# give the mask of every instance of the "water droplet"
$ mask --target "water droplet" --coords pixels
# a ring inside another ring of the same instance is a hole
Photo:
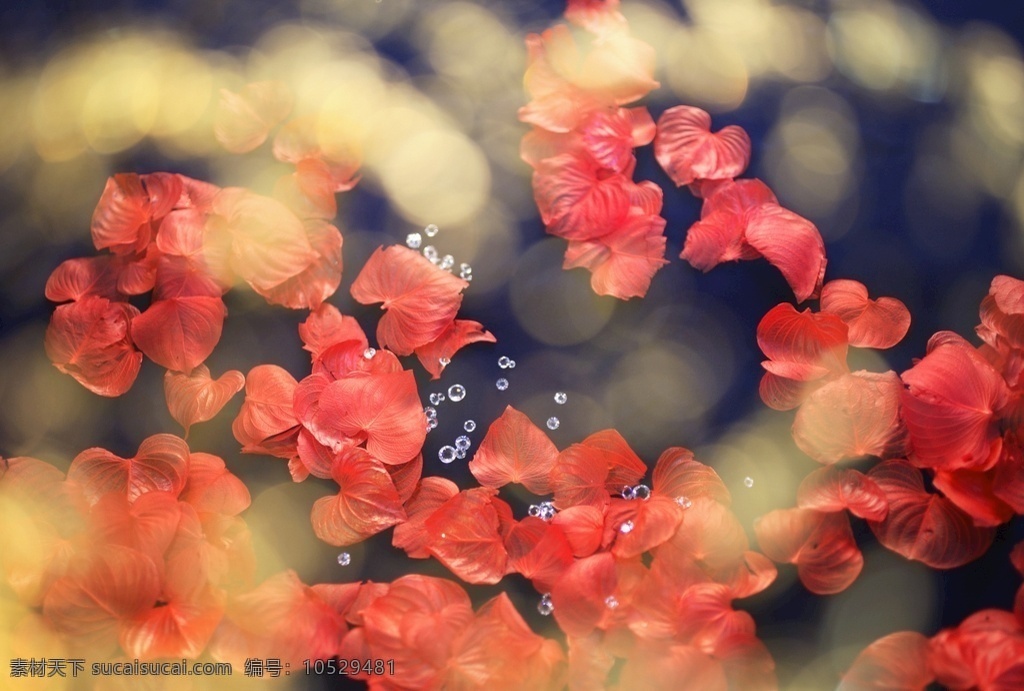
[[[640,500],[648,500],[651,495],[651,489],[647,485],[641,484],[634,488],[635,497]]]
[[[363,357],[368,360],[373,358],[376,354],[376,349],[372,348],[373,347],[369,347],[364,350]]]
[[[446,445],[441,447],[438,452],[438,456],[441,462],[447,464],[451,463],[456,459],[457,455],[456,449],[452,446]]]
[[[539,506],[534,504],[529,507],[528,511],[528,515],[532,517],[538,517],[540,513]]]
[[[456,402],[460,401],[466,396],[466,388],[460,384],[454,384],[448,388],[448,396],[451,401]]]
[[[424,232],[427,237],[435,237],[439,231],[439,227],[435,224],[429,224],[424,228]]]
[[[450,358],[445,357],[441,357],[440,359],[439,357],[439,363],[442,368],[443,368],[447,367],[450,363],[451,362]]]
[[[631,486],[625,485],[621,491],[622,498],[628,500],[632,500],[636,498],[635,488]]]
[[[613,596],[608,596],[605,600],[605,605],[610,609],[614,609],[618,607],[619,603],[617,599]]]
[[[501,356],[498,360],[498,364],[500,368],[505,369],[509,368],[510,359],[506,356]]]
[[[560,425],[560,420],[556,417],[551,417],[546,421],[546,426],[551,430],[557,429]]]
[[[537,606],[538,612],[545,617],[551,615],[554,610],[554,606],[550,594],[544,594],[541,598]]]
[[[423,248],[422,252],[425,258],[426,258],[433,263],[437,264],[439,260],[437,251],[435,247],[431,245],[428,245]]]
[[[442,532],[440,536],[442,539],[446,539],[447,536],[446,533]]]
[[[422,236],[417,232],[407,234],[406,244],[409,248],[414,249],[420,249],[422,242]]]
[[[456,448],[460,450],[465,450],[471,447],[471,440],[466,435],[461,435],[455,439],[455,444]]]
[[[554,394],[554,400],[556,404],[562,405],[567,402],[567,394],[564,392],[558,392]]]
[[[634,528],[634,524],[632,520],[628,520],[620,525],[619,530],[622,534],[627,534],[631,532]]]
[[[438,405],[445,400],[445,396],[441,393],[436,392],[430,394],[429,399],[431,404],[435,406]]]
[[[515,368],[516,364],[516,362],[515,361],[510,359],[507,366],[510,369]]]
[[[509,383],[507,379],[503,378],[499,378],[496,382],[496,388],[501,391],[508,389]]]
[[[463,429],[468,433],[472,433],[476,428],[476,424],[474,420],[467,420],[464,422]]]
[[[342,552],[338,555],[337,560],[338,564],[342,566],[348,566],[351,562],[351,557],[350,553],[346,552]]]
[[[442,270],[450,271],[454,264],[454,257],[449,254],[443,256],[439,265]]]
[[[754,484],[754,481],[752,477],[748,476],[744,479],[744,485],[748,488],[752,488]]]
[[[691,508],[693,503],[692,500],[685,496],[676,497],[675,501],[679,506],[685,510]]]

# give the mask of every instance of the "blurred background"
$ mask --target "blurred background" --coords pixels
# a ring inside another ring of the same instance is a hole
[[[48,0],[0,12],[0,455],[31,455],[65,468],[79,451],[97,445],[129,457],[145,436],[181,431],[166,412],[160,367],[147,360],[132,391],[115,400],[97,397],[51,367],[41,344],[52,309],[42,294],[47,276],[64,258],[93,255],[88,222],[108,174],[168,171],[268,194],[286,167],[271,158],[268,145],[244,157],[225,154],[212,138],[212,117],[219,90],[262,79],[282,79],[297,92],[297,111],[316,120],[321,141],[341,145],[353,135],[365,142],[363,180],[338,200],[346,271],[332,303],[358,318],[372,340],[377,310],[356,305],[347,290],[368,254],[432,223],[441,227],[433,245],[474,268],[461,316],[482,321],[499,342],[465,349],[435,384],[416,366],[424,399],[459,382],[469,394],[438,406],[440,426],[427,437],[425,474],[444,474],[465,487],[474,484],[462,461],[442,466],[435,455],[474,419],[473,447],[507,403],[539,423],[558,417],[552,437],[560,449],[606,427],[616,427],[650,466],[668,446],[686,446],[718,471],[734,494],[734,509],[748,528],[756,516],[794,503],[796,484],[817,465],[798,451],[788,435],[793,414],[769,411],[757,396],[761,357],[754,336],[761,315],[793,295],[778,272],[763,262],[731,263],[703,276],[678,259],[687,227],[699,216],[699,203],[660,172],[649,147],[640,151],[637,177],[665,187],[669,260],[644,300],[624,302],[593,296],[585,270],[562,271],[563,242],[545,235],[533,201],[528,167],[518,158],[525,34],[556,22],[565,5],[551,1],[278,0]],[[741,124],[754,140],[750,174],[768,182],[784,205],[814,221],[827,242],[828,278],[852,278],[908,304],[914,321],[907,339],[883,357],[854,353],[851,368],[907,370],[935,331],[948,328],[972,339],[979,303],[998,272],[1024,278],[1024,60],[1024,12],[1009,2],[816,0],[622,0],[633,34],[655,46],[661,87],[644,102],[655,116],[679,102],[706,108],[720,125]],[[993,549],[973,564],[941,574],[880,549],[867,528],[854,519],[867,564],[856,584],[837,597],[810,597],[787,566],[770,590],[738,605],[750,610],[777,662],[784,689],[827,689],[866,643],[895,630],[912,629],[931,634],[984,607],[1010,608],[1017,581],[1006,555],[1024,533],[1018,520],[1002,528]],[[293,485],[282,460],[240,455],[229,426],[242,400],[238,395],[216,420],[192,428],[190,448],[219,454],[248,483],[255,501],[245,516],[255,536],[261,576],[294,567],[306,583],[392,578],[412,572],[448,575],[436,562],[413,561],[390,547],[390,532],[352,549],[348,567],[308,529],[309,507],[333,485],[313,479]],[[222,340],[208,363],[214,374],[276,362],[301,379],[310,369],[295,328],[306,314],[269,306],[247,289],[227,294],[229,314]],[[537,595],[524,579],[509,577],[500,586],[469,589],[477,604],[505,589],[535,630],[554,635],[554,622],[536,613]],[[522,517],[531,499],[502,491]],[[515,360],[515,369],[499,368],[500,355]]]

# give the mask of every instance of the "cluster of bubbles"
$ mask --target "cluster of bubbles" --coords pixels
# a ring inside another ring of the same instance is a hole
[[[423,409],[427,419],[427,431],[428,433],[437,427],[438,423],[437,418],[437,412],[436,408],[432,406],[429,406]]]
[[[622,499],[633,500],[637,499],[642,500],[648,500],[651,495],[651,491],[650,487],[644,484],[639,484],[635,486],[624,486],[621,492]]]
[[[529,516],[541,518],[542,520],[547,521],[551,520],[557,512],[557,510],[554,506],[553,502],[547,501],[532,505],[528,509]]]
[[[423,233],[415,232],[409,233],[406,238],[406,246],[412,249],[422,249],[423,256],[436,266],[445,271],[451,272],[455,264],[455,258],[450,254],[440,255],[438,251],[434,245],[423,245],[423,234],[428,238],[434,238],[440,230],[436,224],[429,224],[424,228]],[[459,277],[466,281],[472,281],[473,277],[471,265],[463,261],[459,266]]]
[[[538,612],[544,616],[550,616],[554,610],[554,606],[551,597],[550,593],[544,593],[541,597],[537,607]]]

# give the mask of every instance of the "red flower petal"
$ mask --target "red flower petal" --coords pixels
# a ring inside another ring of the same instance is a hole
[[[995,527],[1007,522],[1013,517],[1015,511],[997,496],[997,477],[995,469],[983,472],[968,470],[936,471],[933,481],[934,487],[945,495],[949,500],[973,519],[973,525]]]
[[[389,465],[385,466],[392,480],[399,495],[400,500],[403,504],[408,502],[419,486],[423,467],[423,457],[421,452],[412,460],[406,463],[398,465]]]
[[[362,304],[383,303],[382,308],[385,312],[378,323],[377,334],[378,343],[399,355],[406,355],[438,338],[452,323],[462,301],[461,291],[468,287],[467,282],[439,269],[420,254],[408,248],[398,245],[377,249],[367,261],[352,285],[352,296]]]
[[[297,328],[304,345],[304,349],[311,353],[314,360],[318,359],[326,349],[335,344],[352,340],[357,341],[366,349],[367,341],[365,334],[355,318],[341,314],[337,308],[330,304],[324,302],[308,316]]]
[[[572,152],[549,158],[540,162],[533,176],[533,190],[540,213],[549,233],[570,240],[586,240],[599,237],[620,226],[625,220],[630,208],[629,180],[622,174],[609,174],[590,158],[581,153]]]
[[[554,606],[554,616],[560,627],[568,636],[582,637],[588,635],[602,620],[608,611],[606,599],[614,594],[618,581],[614,557],[608,553],[603,553],[577,560],[566,571],[551,592],[551,599]]]
[[[421,364],[432,375],[431,380],[439,379],[444,367],[441,363],[442,359],[451,360],[457,352],[467,345],[477,342],[496,342],[496,338],[477,321],[455,319],[440,335],[431,342],[417,348],[415,352]]]
[[[532,581],[538,592],[549,592],[568,566],[573,563],[573,553],[565,534],[557,525],[532,516],[528,516],[513,526],[504,542],[509,558],[508,567],[509,571],[521,574]]]
[[[872,643],[860,653],[844,676],[839,687],[840,691],[868,691],[874,689],[901,691],[924,691],[936,678],[929,668],[928,639],[917,632],[898,632],[886,636]]]
[[[702,568],[712,574],[719,571],[731,571],[742,561],[749,548],[746,532],[734,514],[726,507],[709,497],[697,497],[685,512],[684,518],[674,536],[658,549],[658,558],[674,559],[699,562]]]
[[[683,510],[672,498],[654,495],[645,501],[612,500],[605,518],[605,533],[611,532],[614,543],[611,551],[618,558],[628,558],[637,556],[662,544],[673,537],[683,518]]]
[[[180,497],[181,501],[191,504],[197,511],[212,512],[233,516],[239,514],[251,504],[250,492],[244,482],[226,468],[225,462],[219,457],[208,453],[194,452],[190,454],[188,478],[186,485]]]
[[[153,243],[147,247],[144,255],[136,255],[121,265],[117,279],[117,291],[125,295],[141,295],[149,292],[155,288],[157,273],[161,252]],[[132,255],[125,255],[126,259]]]
[[[411,558],[425,559],[430,556],[427,546],[431,539],[426,529],[426,521],[436,510],[459,493],[457,485],[445,478],[430,476],[421,479],[420,483],[405,505],[408,520],[395,527],[392,543],[394,547],[405,550]]]
[[[600,508],[588,505],[582,504],[565,508],[557,512],[552,520],[553,524],[561,528],[569,543],[574,557],[586,557],[592,555],[601,545],[604,533],[604,514]]]
[[[969,517],[944,497],[928,493],[925,489],[921,471],[902,460],[892,460],[875,466],[868,474],[885,493],[890,507],[887,517],[882,522],[869,522],[870,527],[882,544],[909,559],[921,561],[934,568],[953,568],[967,563],[977,558],[990,546],[994,537],[993,529],[976,527]]]
[[[102,396],[120,396],[132,386],[141,366],[142,354],[135,349],[129,331],[129,322],[138,315],[138,309],[126,303],[111,302],[104,298],[88,296],[73,303],[57,306],[46,332],[45,347],[48,356],[58,370],[73,377],[89,390]]]
[[[439,507],[426,521],[426,529],[430,538],[428,546],[430,553],[460,578],[469,583],[497,583],[506,572],[508,556],[499,531],[499,515],[494,505],[496,490],[481,488],[462,491]]]
[[[746,241],[780,271],[793,290],[798,302],[802,302],[817,295],[821,288],[826,264],[824,243],[815,225],[808,220],[780,206],[764,205],[750,213],[745,233]]]
[[[660,495],[671,498],[688,498],[692,500],[701,497],[708,497],[726,506],[731,503],[730,493],[714,469],[695,460],[692,452],[682,447],[672,447],[665,450],[659,458],[653,471],[652,482],[653,491]]]
[[[562,268],[584,267],[592,272],[591,283],[592,289],[599,295],[607,295],[622,299],[645,296],[655,273],[668,261],[664,259],[666,240],[664,235],[665,219],[657,215],[645,214],[633,214],[619,227],[602,237],[591,241],[570,241]]]
[[[177,498],[171,492],[149,491],[140,495],[131,504],[125,494],[112,492],[102,495],[92,507],[90,513],[90,522],[95,537],[104,545],[120,545],[147,554],[155,563],[162,566],[164,553],[175,537],[181,515]]]
[[[48,278],[45,289],[46,298],[51,301],[60,303],[80,299],[89,295],[111,299],[118,299],[117,277],[111,256],[94,257],[70,259],[61,263]]]
[[[245,379],[241,372],[233,370],[224,373],[217,380],[213,380],[206,365],[200,365],[189,374],[169,371],[164,376],[165,397],[172,417],[183,426],[187,435],[192,424],[207,421],[215,417],[233,396],[245,386]]]
[[[1003,379],[970,344],[957,336],[943,332],[931,338],[927,355],[913,367],[902,374],[903,381],[908,387],[901,395],[902,414],[910,434],[914,461],[924,466],[949,469],[964,468],[984,470],[996,461],[1001,441],[997,427],[997,412],[1008,400],[1009,392]]]
[[[208,644],[224,615],[224,594],[209,587],[197,592],[178,594],[137,616],[122,628],[120,641],[126,655],[144,660],[162,658],[195,658],[200,656]]]
[[[309,243],[316,256],[305,269],[271,289],[257,291],[266,298],[269,303],[282,305],[294,309],[315,309],[336,291],[340,283],[342,272],[342,236],[336,227],[323,220],[312,219],[304,222]]]
[[[340,454],[333,467],[333,478],[341,488],[337,495],[317,499],[312,510],[312,523],[314,532],[321,540],[336,546],[345,546],[357,543],[406,519],[406,515],[395,487],[384,465],[361,448],[349,448]]]
[[[634,122],[629,110],[620,108],[615,111],[603,110],[596,110],[583,120],[578,129],[581,134],[582,144],[594,159],[604,168],[618,172],[624,171],[633,164],[633,148],[638,145],[634,143]],[[647,120],[651,121],[648,113]]]
[[[467,466],[482,486],[499,488],[509,483],[521,484],[534,494],[543,495],[552,492],[549,475],[558,457],[558,450],[545,433],[530,421],[526,415],[508,406],[499,418],[491,424],[473,459]]]
[[[715,133],[711,133],[711,116],[701,109],[689,106],[676,106],[665,111],[658,120],[656,137],[654,141],[655,156],[661,166],[678,187],[700,179],[729,179],[737,177],[745,170],[749,162],[751,150],[750,138],[742,128],[734,125],[728,126]]]
[[[264,294],[303,273],[321,255],[312,248],[303,224],[287,207],[272,198],[260,196],[239,188],[225,188],[214,198],[214,228],[230,239],[230,265],[233,271],[259,293]]]
[[[813,391],[798,409],[793,426],[793,438],[802,451],[821,463],[834,463],[845,459],[871,455],[889,458],[905,454],[907,432],[900,419],[900,396],[903,386],[895,372],[877,373],[859,371],[851,374],[845,374]]]
[[[220,339],[224,320],[228,311],[220,297],[195,296],[156,300],[143,313],[132,320],[132,337],[141,351],[158,364],[170,370],[181,372],[190,372],[203,362],[211,353]]]
[[[318,426],[328,438],[320,440],[342,445],[355,438],[366,439],[366,449],[375,458],[386,464],[402,464],[412,459],[420,452],[426,436],[426,420],[417,392],[415,379],[411,371],[345,377],[331,383],[321,393],[319,411],[316,416]]]
[[[182,491],[187,481],[189,466],[189,450],[187,444],[180,438],[167,434],[159,434],[147,438],[141,443],[135,456],[129,459],[121,458],[101,448],[88,449],[77,455],[68,470],[68,479],[78,483],[86,497],[93,504],[108,492],[124,493],[130,501],[149,491],[166,491],[177,497]]]
[[[820,301],[821,311],[836,314],[848,325],[850,346],[883,349],[891,347],[903,339],[910,327],[911,317],[905,305],[897,299],[886,297],[870,300],[865,286],[859,282],[845,279],[831,281],[822,287]]]
[[[986,332],[997,334],[1006,340],[1011,347],[1018,349],[1024,348],[1024,282],[1008,276],[996,276],[991,283],[989,293],[982,301],[980,310],[981,324],[979,334],[990,346],[997,347],[993,336],[986,337]]]
[[[237,94],[226,89],[220,89],[221,97],[214,115],[214,132],[219,143],[228,151],[234,153],[244,153],[254,149],[264,142],[270,130],[286,118],[292,107],[292,96],[287,86],[280,81],[264,81],[247,84]]]
[[[798,490],[797,503],[798,507],[824,513],[829,513],[849,509],[854,515],[870,520],[879,521],[884,519],[888,511],[887,497],[880,487],[870,478],[853,469],[842,469],[831,466],[816,471],[808,475],[801,483]]]
[[[284,449],[280,450],[275,438],[293,432],[297,434],[298,421],[293,408],[293,401],[298,384],[288,372],[275,365],[261,365],[252,369],[246,377],[245,398],[238,415],[232,425],[232,431],[236,440],[243,445],[243,453],[267,453],[285,458],[294,456],[294,442],[284,444]]]
[[[773,511],[757,520],[754,527],[760,547],[766,556],[777,562],[797,564],[799,579],[809,591],[821,595],[838,593],[846,589],[858,576],[863,566],[863,557],[854,539],[846,513],[823,513],[806,509],[786,509]]]
[[[149,196],[137,174],[118,174],[108,179],[102,195],[92,216],[91,231],[94,244],[97,249],[108,249],[117,254],[143,251],[151,238],[150,220],[151,212]]]
[[[68,574],[54,582],[47,593],[43,603],[43,613],[50,625],[77,646],[101,654],[109,654],[116,645],[120,626],[153,605],[160,593],[160,581],[157,569],[152,560],[141,552],[116,545],[108,545],[102,550],[77,563]]]
[[[140,179],[148,195],[153,220],[160,219],[167,215],[172,209],[177,208],[184,189],[183,176],[173,173],[158,172],[154,173],[141,175]]]

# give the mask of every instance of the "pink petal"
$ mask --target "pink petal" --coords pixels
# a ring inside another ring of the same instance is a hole
[[[457,352],[467,345],[478,342],[496,343],[496,337],[488,331],[477,321],[456,319],[439,336],[429,343],[416,348],[415,352],[421,364],[432,375],[431,380],[439,379],[444,367],[441,363],[441,359],[451,360]]]
[[[928,639],[917,632],[897,632],[886,636],[872,643],[860,653],[844,676],[839,687],[839,691],[869,691],[873,689],[899,691],[924,691],[936,678],[929,668]]]
[[[850,346],[883,349],[891,347],[903,339],[910,327],[911,316],[905,305],[897,299],[885,297],[870,300],[865,286],[857,281],[849,280],[833,280],[823,286],[820,299],[821,311],[837,314],[848,326]]]
[[[545,433],[530,421],[526,415],[508,406],[499,418],[492,423],[468,467],[481,485],[485,487],[499,488],[509,483],[518,483],[534,494],[542,495],[551,493],[550,472],[558,457],[558,450]]]
[[[796,563],[800,580],[809,591],[821,595],[838,593],[846,589],[858,576],[863,566],[863,557],[853,537],[848,516],[844,513],[822,513],[806,509],[788,509],[774,511],[758,519],[754,526],[758,541],[765,555],[777,562]]]
[[[334,465],[332,476],[341,489],[337,495],[318,499],[313,506],[311,519],[314,532],[318,538],[332,545],[343,546],[354,544],[406,519],[406,515],[395,487],[384,465],[362,449],[350,448],[342,453]]]
[[[802,481],[798,489],[797,506],[823,513],[829,513],[849,509],[854,515],[871,520],[879,521],[885,518],[889,508],[886,495],[876,483],[864,474],[852,469],[842,469],[831,466],[813,472]]]
[[[798,302],[802,302],[817,295],[821,287],[826,264],[824,243],[816,227],[808,220],[790,211],[778,206],[765,205],[753,211],[749,216],[745,234],[746,241],[773,265],[779,269],[793,290]]]
[[[132,337],[141,351],[158,364],[170,370],[189,373],[205,360],[212,352],[220,338],[223,324],[227,311],[223,302],[219,297],[195,296],[158,300],[152,303],[147,310],[132,321]]]
[[[102,195],[93,214],[91,225],[91,232],[96,249],[110,249],[115,253],[120,254],[143,251],[151,238],[150,220],[151,212],[149,196],[137,174],[118,174],[108,179]]]
[[[164,387],[167,404],[173,418],[184,427],[186,434],[192,424],[209,420],[216,416],[233,396],[245,386],[245,379],[241,372],[233,370],[224,373],[217,380],[213,380],[206,365],[200,365],[189,374],[169,371],[164,376]]]
[[[187,444],[180,438],[167,434],[159,434],[147,438],[141,443],[135,456],[128,459],[121,458],[103,448],[91,448],[77,455],[68,470],[68,479],[78,483],[91,503],[95,503],[105,494],[111,492],[124,493],[130,502],[149,491],[168,492],[177,497],[185,487],[189,469],[189,450]]]
[[[658,132],[654,144],[656,157],[660,165],[679,187],[698,179],[732,179],[741,174],[749,163],[751,148],[750,138],[743,129],[737,126],[728,126],[713,134],[710,130],[711,118],[707,112],[691,106],[676,106],[665,111],[658,120]]]

